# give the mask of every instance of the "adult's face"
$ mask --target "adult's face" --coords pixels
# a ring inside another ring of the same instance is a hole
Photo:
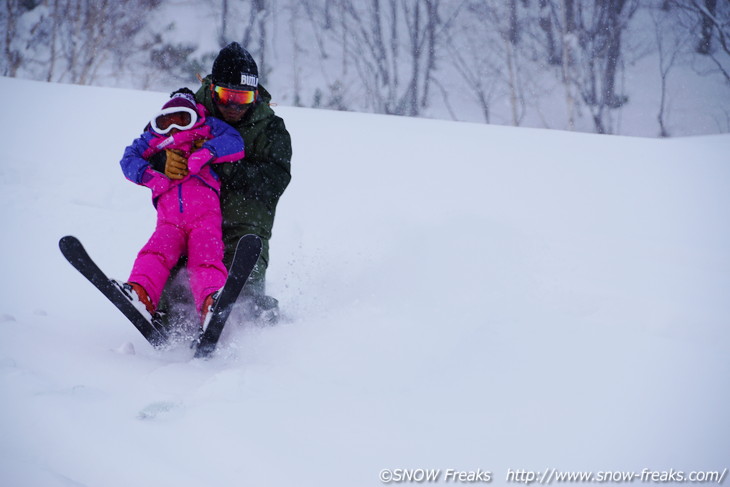
[[[251,90],[227,88],[221,86],[211,85],[213,100],[222,115],[225,122],[232,123],[237,123],[243,118],[255,100],[257,95],[257,90]]]
[[[234,124],[241,121],[250,108],[251,104],[242,105],[230,104],[226,105],[216,102],[215,103],[221,114],[224,121],[230,124]]]

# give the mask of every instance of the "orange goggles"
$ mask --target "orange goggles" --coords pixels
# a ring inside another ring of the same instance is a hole
[[[215,85],[211,85],[211,89],[213,98],[216,103],[226,106],[231,105],[246,105],[254,102],[257,94],[257,90],[237,90]]]

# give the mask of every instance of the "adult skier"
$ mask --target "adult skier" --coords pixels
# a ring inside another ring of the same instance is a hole
[[[278,202],[291,180],[290,165],[292,153],[291,139],[284,122],[270,107],[271,95],[259,82],[257,65],[252,56],[240,44],[233,42],[221,49],[212,66],[212,73],[202,80],[202,85],[195,94],[196,100],[204,106],[212,116],[222,119],[238,131],[244,140],[247,155],[241,162],[216,164],[213,169],[220,178],[221,186],[220,200],[223,219],[223,238],[225,246],[224,263],[229,267],[236,244],[242,235],[255,234],[261,238],[263,246],[258,262],[240,298],[247,304],[251,318],[274,323],[279,315],[278,300],[266,295],[265,276],[269,261],[269,245]],[[189,170],[187,157],[179,151],[167,150],[156,167],[172,180],[185,178]],[[162,302],[173,303],[182,297],[169,282]]]

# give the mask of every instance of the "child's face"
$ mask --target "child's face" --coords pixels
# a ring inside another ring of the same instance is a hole
[[[166,114],[158,117],[158,125],[162,124],[168,126],[174,124],[183,127],[188,126],[191,122],[191,116],[189,112],[183,111],[179,111]],[[178,130],[173,128],[172,130]]]
[[[197,116],[190,109],[175,111],[168,111],[171,109],[167,109],[151,121],[152,127],[157,133],[162,135],[171,134],[173,135],[179,132],[193,127],[193,125],[197,120]]]

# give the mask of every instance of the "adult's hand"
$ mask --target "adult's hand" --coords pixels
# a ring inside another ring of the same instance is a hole
[[[188,175],[188,168],[187,159],[180,150],[165,150],[166,154],[165,175],[172,180],[178,180],[182,179]]]

